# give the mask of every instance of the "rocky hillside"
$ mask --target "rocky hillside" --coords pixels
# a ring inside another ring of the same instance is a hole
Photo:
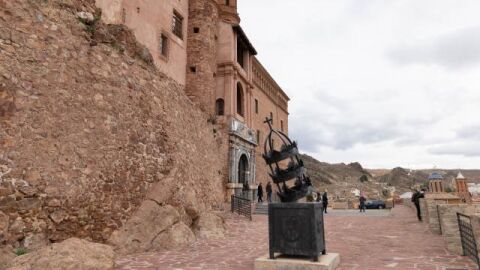
[[[202,231],[202,224],[219,224],[202,221],[203,217],[216,220],[207,213],[214,205],[224,201],[225,163],[219,149],[226,144],[216,138],[215,127],[208,121],[208,117],[193,105],[185,95],[183,87],[161,74],[152,66],[149,52],[135,41],[133,34],[123,26],[101,24],[101,12],[95,9],[94,0],[0,0],[0,242],[33,249],[46,243],[60,241],[73,236],[132,247],[124,252],[133,252],[174,247],[195,240],[195,232]],[[162,223],[154,230],[149,230],[154,222]],[[185,232],[185,238],[178,237],[177,231]]]
[[[381,196],[382,192],[382,188],[381,184],[377,183],[370,173],[366,170],[358,162],[347,164],[342,163],[338,164],[332,164],[321,162],[310,156],[304,154],[300,156],[304,163],[308,173],[316,189],[321,192],[327,190],[333,197],[350,198],[354,196],[351,192],[352,190],[357,189],[364,191],[370,198]]]

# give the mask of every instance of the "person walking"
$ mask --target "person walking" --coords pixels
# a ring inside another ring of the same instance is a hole
[[[311,183],[307,183],[308,187],[307,188],[306,201],[308,202],[312,202],[314,201],[313,194],[314,194],[313,185]]]
[[[263,202],[263,187],[261,183],[260,183],[257,189],[258,202],[261,203],[259,202]]]
[[[273,192],[271,183],[270,180],[267,184],[266,188],[267,198],[268,203],[271,203],[272,201],[272,192]]]
[[[363,193],[362,193],[359,198],[359,206],[360,212],[365,212],[365,207],[366,209],[365,204],[366,199],[363,194]]]
[[[327,213],[328,202],[328,198],[327,191],[325,191],[322,196],[322,201],[324,212],[325,213]]]
[[[420,201],[418,201],[422,198],[424,198],[423,190],[422,188],[422,192],[415,190],[415,191],[412,196],[411,200],[414,204],[416,208],[417,212],[417,217],[419,221],[422,221],[420,205]]]

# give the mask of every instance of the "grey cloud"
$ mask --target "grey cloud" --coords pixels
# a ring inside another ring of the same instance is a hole
[[[428,149],[429,153],[437,155],[450,155],[470,157],[480,157],[480,143],[471,141],[469,142],[463,142],[447,144],[435,146]]]
[[[480,27],[475,27],[467,28],[439,36],[431,40],[426,41],[411,45],[407,45],[401,48],[397,48],[389,52],[388,56],[393,62],[404,65],[415,64],[436,64],[450,69],[470,67],[480,64]]]
[[[464,127],[457,131],[456,135],[458,139],[480,139],[480,125],[470,125],[472,126],[468,126]]]

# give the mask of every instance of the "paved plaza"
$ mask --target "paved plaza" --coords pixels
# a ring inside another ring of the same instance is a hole
[[[431,233],[426,224],[417,222],[414,211],[404,206],[398,206],[391,211],[387,210],[369,210],[361,214],[356,211],[329,211],[325,218],[327,247],[327,252],[340,253],[341,259],[340,270],[393,269],[406,270],[410,269],[435,270],[450,270],[477,269],[469,258],[454,255],[448,252],[442,236]],[[139,269],[157,270],[204,269],[253,269],[253,263],[254,259],[268,252],[267,216],[255,216],[252,222],[242,217],[234,215],[227,215],[226,224],[229,231],[224,239],[201,239],[191,246],[180,250],[141,254],[121,258],[117,259],[118,269],[128,270]]]

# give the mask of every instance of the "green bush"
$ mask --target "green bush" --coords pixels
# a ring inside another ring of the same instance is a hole
[[[14,252],[17,256],[20,256],[28,253],[27,249],[23,247],[18,247],[20,248],[16,248]]]

